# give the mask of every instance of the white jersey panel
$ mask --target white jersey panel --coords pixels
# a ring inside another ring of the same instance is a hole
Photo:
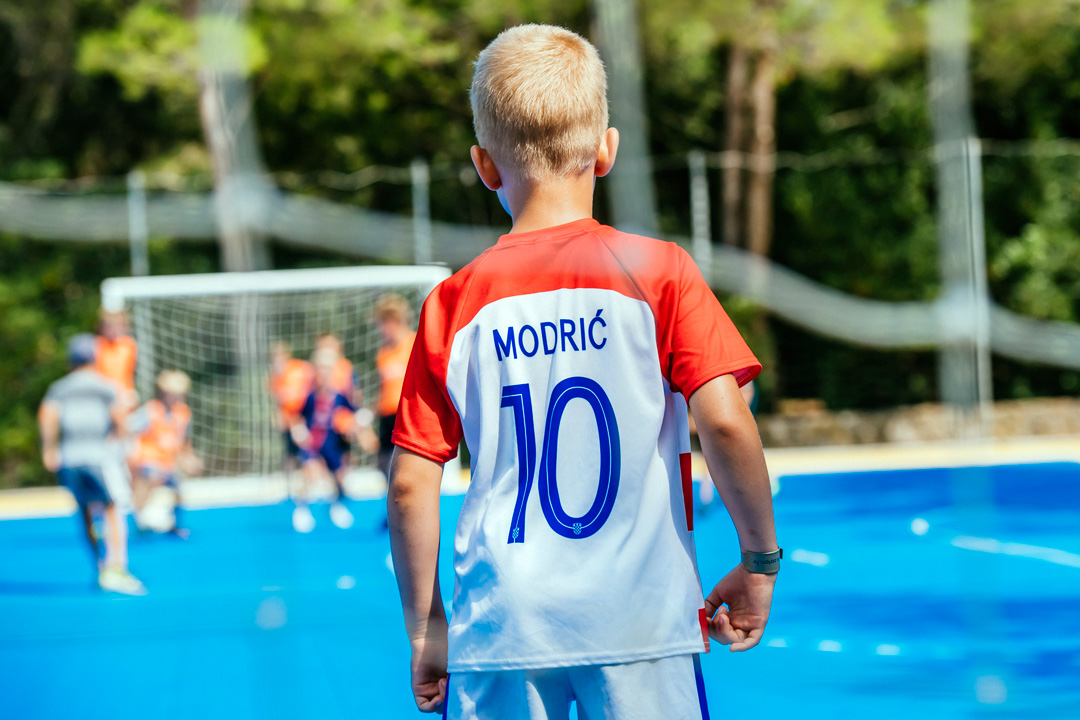
[[[691,534],[687,527],[678,453],[688,442],[685,401],[669,392],[658,363],[655,323],[649,304],[611,290],[582,287],[503,298],[488,304],[454,336],[447,373],[447,389],[457,410],[472,457],[473,479],[462,509],[455,538],[455,566],[457,577],[449,636],[449,669],[453,672],[628,662],[705,650],[697,611],[703,604]]]

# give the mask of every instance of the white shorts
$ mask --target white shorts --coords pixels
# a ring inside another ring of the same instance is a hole
[[[100,464],[105,485],[118,510],[125,513],[131,512],[132,506],[132,497],[130,473],[126,464],[127,449],[124,442],[111,439],[107,442],[108,458]]]
[[[579,720],[710,720],[698,655],[683,655],[632,663],[564,668],[452,673],[449,679],[444,717],[453,720],[568,720],[571,702],[576,701]]]

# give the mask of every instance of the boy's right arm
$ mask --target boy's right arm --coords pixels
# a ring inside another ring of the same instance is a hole
[[[47,399],[40,406],[38,414],[38,422],[42,451],[43,464],[48,471],[55,472],[60,469],[61,461],[59,449],[60,419],[60,406],[54,401]]]
[[[770,481],[754,419],[733,376],[729,374],[710,380],[693,393],[689,402],[710,474],[737,530],[742,551],[763,553],[777,550]],[[719,582],[706,599],[710,636],[736,651],[748,650],[759,643],[768,619],[776,576],[750,573],[740,563]]]

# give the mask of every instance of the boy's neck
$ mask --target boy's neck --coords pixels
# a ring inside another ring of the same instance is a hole
[[[514,180],[505,183],[503,189],[514,222],[510,234],[524,233],[556,226],[592,217],[595,177],[591,170],[572,176],[531,182]]]

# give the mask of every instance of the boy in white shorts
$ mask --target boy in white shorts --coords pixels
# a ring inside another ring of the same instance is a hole
[[[674,244],[622,233],[592,220],[593,181],[612,169],[619,133],[607,126],[606,78],[598,53],[588,41],[559,27],[528,25],[506,30],[480,54],[470,93],[478,142],[470,152],[479,175],[513,217],[512,231],[431,293],[424,305],[397,415],[388,504],[393,556],[412,652],[412,691],[419,709],[461,719],[565,719],[575,701],[581,718],[708,718],[698,654],[707,651],[709,637],[739,652],[756,646],[767,622],[779,558],[767,470],[753,419],[738,390],[761,369],[688,255]],[[694,549],[687,402],[694,413],[709,469],[738,531],[744,559],[703,598]],[[438,581],[439,493],[442,464],[454,456],[462,438],[470,448],[472,479],[460,516],[454,543],[455,588],[451,621],[445,618]]]

